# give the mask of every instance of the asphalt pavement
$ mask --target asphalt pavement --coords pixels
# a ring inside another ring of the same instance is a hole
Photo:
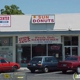
[[[41,72],[37,71],[35,73],[31,73],[30,70],[29,70],[26,68],[22,68],[17,71],[19,72],[25,72],[27,76],[27,80],[73,80],[73,74],[75,73],[71,72],[67,72],[66,74],[62,74],[62,72],[60,71],[54,71],[46,73]]]
[[[73,74],[73,72],[67,72],[66,74],[62,74],[62,72],[60,71],[54,71],[46,73],[41,72],[37,71],[35,73],[31,73],[29,69],[25,68],[21,68],[16,72],[20,72],[20,74],[22,74],[25,73],[27,77],[27,79],[25,80],[74,80],[73,77],[74,72]],[[16,73],[15,71],[14,73]],[[9,73],[10,73],[10,72],[9,71]],[[22,72],[23,73],[21,73],[21,72]],[[22,80],[22,79],[21,78],[21,80]]]
[[[73,72],[69,72],[65,74],[62,74],[61,71],[54,72],[44,73],[40,72],[32,73],[29,71],[25,74],[27,74],[27,80],[73,80]]]

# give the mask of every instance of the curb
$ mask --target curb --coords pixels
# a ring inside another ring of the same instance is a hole
[[[19,68],[21,69],[17,69],[20,70],[30,70],[27,68]]]

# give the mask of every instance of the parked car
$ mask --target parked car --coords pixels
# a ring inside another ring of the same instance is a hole
[[[49,70],[53,70],[57,69],[58,64],[58,60],[53,56],[35,56],[37,57],[33,57],[31,61],[29,62],[31,63],[28,63],[27,67],[32,73],[36,71],[34,70],[41,70],[47,73]]]
[[[74,72],[80,73],[80,56],[68,56],[64,61],[60,61],[58,64],[58,68],[63,72],[61,73],[65,73],[69,70],[76,71]]]
[[[20,66],[18,63],[13,62],[9,62],[6,58],[0,57],[0,72],[12,71],[14,71],[12,72],[17,71],[18,68],[19,70]]]

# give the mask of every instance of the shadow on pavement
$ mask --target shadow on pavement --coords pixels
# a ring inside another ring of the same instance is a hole
[[[67,75],[65,74],[70,75],[71,75],[75,73],[76,72],[71,71],[65,72],[67,73],[62,73],[62,71],[55,73],[58,74],[62,74]]]

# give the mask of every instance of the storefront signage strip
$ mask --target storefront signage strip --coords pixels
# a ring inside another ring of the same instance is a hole
[[[43,36],[45,37],[41,36],[18,36],[18,43],[23,44],[48,44],[52,43],[50,44],[55,43],[61,43],[61,37],[59,36],[55,37],[57,36]]]

